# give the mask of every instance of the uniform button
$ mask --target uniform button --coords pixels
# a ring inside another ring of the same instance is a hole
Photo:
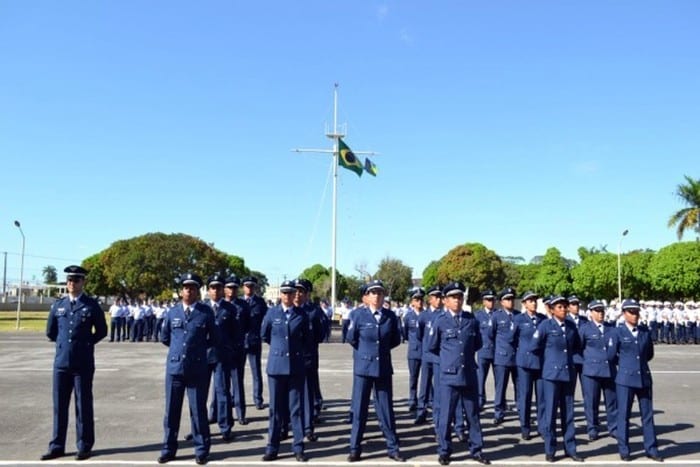
[[[288,353],[287,351],[286,356],[289,356],[289,352]]]
[[[284,338],[288,340],[288,336],[284,336],[286,337]]]
[[[635,357],[638,359],[641,357],[637,356]]]
[[[72,342],[70,338],[68,341],[69,343]]]
[[[376,357],[376,360],[379,360],[379,357]]]
[[[378,340],[375,342],[378,344],[381,342]]]
[[[460,353],[461,356],[464,356],[464,353]]]
[[[565,354],[568,350],[569,349],[564,349]]]

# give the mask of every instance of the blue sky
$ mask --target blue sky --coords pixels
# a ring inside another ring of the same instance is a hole
[[[273,283],[314,263],[330,264],[331,188],[327,155],[291,153],[297,147],[331,148],[324,129],[333,119],[333,84],[339,82],[339,121],[348,125],[346,141],[355,151],[374,150],[380,173],[376,179],[340,169],[338,213],[338,269],[347,275],[364,262],[372,273],[387,254],[405,261],[419,277],[426,265],[460,243],[481,242],[501,255],[531,258],[554,246],[573,259],[579,246],[617,248],[622,230],[630,229],[621,250],[662,247],[676,241],[674,230],[665,226],[670,214],[684,206],[672,195],[685,174],[698,178],[700,146],[700,3],[693,1],[390,2],[177,1],[31,2],[18,0],[0,5],[0,161],[3,195],[0,199],[0,251],[8,251],[7,280],[18,277],[21,238],[12,221],[20,220],[27,239],[25,278],[39,277],[45,264],[61,268],[108,247],[114,241],[155,231],[189,233],[245,259],[248,266],[266,273]]]

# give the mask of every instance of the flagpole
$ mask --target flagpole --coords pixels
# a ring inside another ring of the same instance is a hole
[[[338,145],[337,113],[338,103],[338,83],[335,83],[334,90],[333,143],[333,177],[332,200],[332,215],[331,266],[331,309],[335,312],[336,308],[337,290],[336,275],[337,247],[337,191],[338,165],[338,156],[339,158]]]

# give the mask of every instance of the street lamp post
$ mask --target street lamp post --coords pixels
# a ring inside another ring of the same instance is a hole
[[[621,307],[622,284],[621,277],[621,246],[623,238],[628,234],[629,230],[625,229],[622,233],[619,241],[618,248],[617,262],[618,264],[617,270],[618,286],[618,303]]]
[[[25,244],[25,236],[22,229],[19,221],[15,220],[14,224],[19,230],[22,237],[21,257],[20,276],[19,289],[17,306],[16,319],[16,329],[19,330],[20,328],[20,323],[21,303],[22,297],[23,275],[24,262]]]

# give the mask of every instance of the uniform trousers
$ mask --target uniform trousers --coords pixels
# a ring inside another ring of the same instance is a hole
[[[399,441],[396,433],[395,416],[393,408],[393,384],[391,376],[377,378],[368,376],[354,375],[353,382],[353,396],[358,399],[352,403],[353,416],[350,440],[350,453],[362,454],[361,445],[367,421],[370,395],[374,389],[374,404],[378,422],[386,440],[388,455],[399,454]]]
[[[214,401],[216,411],[215,418],[222,434],[230,432],[234,425],[232,411],[231,385],[232,377],[232,369],[230,363],[224,363],[220,362],[216,364],[214,372],[214,380],[215,402]]]
[[[609,434],[615,436],[617,428],[617,405],[616,386],[613,378],[582,375],[582,390],[585,414],[587,425],[587,431],[590,436],[597,436],[599,433],[599,409],[602,391],[606,409],[607,430]]]
[[[78,371],[54,368],[53,377],[53,432],[49,447],[49,452],[64,451],[67,431],[71,393],[75,393],[76,433],[76,446],[78,451],[89,452],[93,447],[95,438],[94,429],[93,395],[92,391],[94,370],[88,370]]]
[[[653,412],[652,391],[652,387],[640,388],[636,388],[617,384],[616,389],[618,407],[617,428],[617,437],[619,454],[622,456],[629,456],[630,452],[629,443],[629,420],[631,416],[632,407],[635,396],[638,400],[642,424],[644,447],[645,452],[649,455],[658,455],[658,447],[654,423]]]
[[[463,411],[469,426],[469,449],[472,456],[480,453],[483,447],[483,439],[479,417],[478,402],[478,392],[475,387],[461,386],[453,386],[446,384],[441,384],[438,389],[440,402],[440,412],[437,429],[439,444],[438,454],[442,456],[450,456],[452,452],[452,425],[455,421],[458,413]]]
[[[486,380],[493,364],[493,359],[485,358],[478,358],[477,361],[478,395],[479,411],[483,410],[486,402],[486,395],[485,386]]]
[[[305,367],[304,388],[304,394],[305,400],[303,406],[303,428],[306,435],[314,432],[314,418],[316,415],[316,401],[317,387],[319,384],[318,361],[315,362],[306,362],[309,364]]]
[[[515,366],[507,366],[494,364],[495,393],[494,398],[494,419],[501,420],[505,417],[505,413],[507,409],[506,394],[507,386],[509,378],[512,379],[515,397],[517,401],[517,372]]]
[[[269,401],[269,410],[270,420],[268,430],[268,442],[265,453],[272,454],[278,454],[282,430],[286,420],[290,420],[293,433],[292,449],[294,453],[303,453],[304,449],[303,437],[304,437],[302,416],[304,400],[303,392],[304,386],[304,375],[268,375]]]
[[[425,358],[421,362],[419,386],[417,400],[417,416],[426,416],[428,407],[432,404],[433,406],[433,412],[435,411],[436,399],[434,395],[435,388],[438,388],[439,374],[439,365]],[[434,419],[436,416],[434,412]]]
[[[246,418],[246,401],[244,385],[245,363],[245,357],[235,358],[232,363],[230,375],[231,379],[232,404],[236,411],[236,417],[241,420]]]
[[[421,366],[421,359],[408,359],[409,381],[409,386],[408,403],[409,407],[417,407],[417,391],[420,372]]]
[[[206,405],[209,383],[205,373],[188,377],[181,375],[174,375],[166,374],[165,387],[166,395],[164,425],[165,434],[163,447],[161,451],[161,455],[175,455],[178,448],[178,443],[177,439],[180,426],[182,409],[185,393],[187,394],[190,415],[191,429],[196,456],[208,456],[211,442]]]
[[[556,452],[557,445],[556,432],[557,411],[559,411],[561,416],[562,425],[561,429],[564,434],[564,446],[566,454],[570,456],[576,455],[576,450],[574,416],[574,383],[567,381],[555,381],[543,379],[543,389],[545,405],[544,416],[544,423],[542,429],[545,446],[545,454],[553,456]]]
[[[543,387],[540,369],[533,369],[517,367],[518,379],[517,406],[518,410],[521,434],[529,436],[531,431],[532,419],[531,414],[532,410],[533,392],[536,400],[536,412],[537,416],[538,432],[542,434],[542,428],[544,421],[544,415],[545,407]]]
[[[121,341],[121,337],[123,324],[123,317],[112,317],[110,321],[110,342],[113,342],[115,339],[115,333],[116,335],[116,340],[117,342]]]
[[[262,406],[263,402],[263,383],[262,376],[261,357],[262,349],[261,345],[255,345],[246,349],[248,363],[250,367],[252,376],[253,400],[256,406]]]

